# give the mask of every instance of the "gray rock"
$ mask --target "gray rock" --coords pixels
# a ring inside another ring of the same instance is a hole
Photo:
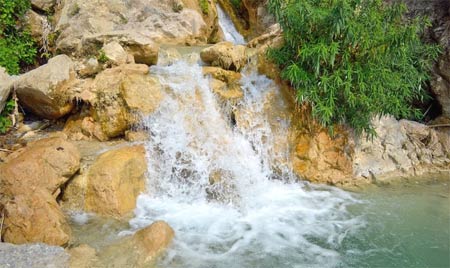
[[[73,107],[71,101],[70,84],[75,78],[75,73],[73,63],[69,57],[65,55],[59,55],[49,60],[47,64],[20,76],[16,82],[16,89],[20,104],[38,116],[49,119],[56,119],[65,115],[71,111]]]
[[[43,244],[38,244],[16,245],[5,243],[0,243],[0,267],[9,268],[68,268],[70,255],[66,253],[62,247],[50,246]]]
[[[435,130],[419,123],[407,120],[397,120],[392,117],[385,116],[373,120],[373,124],[378,136],[368,140],[364,135],[355,140],[355,152],[353,158],[353,163],[354,175],[357,177],[365,177],[391,175],[401,175],[413,171],[420,166],[433,166],[438,167],[450,164],[450,154],[449,135]]]
[[[205,43],[211,31],[211,26],[206,24],[201,14],[196,10],[186,7],[177,12],[173,12],[171,1],[149,0],[117,1],[100,0],[96,1],[65,0],[60,17],[55,30],[61,33],[56,42],[56,49],[65,54],[74,53],[80,56],[95,55],[102,46],[113,41],[117,42],[129,53],[133,55],[137,63],[141,63],[149,65],[156,64],[158,44],[186,44]]]

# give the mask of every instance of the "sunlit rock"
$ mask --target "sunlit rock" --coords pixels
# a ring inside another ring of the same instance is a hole
[[[87,174],[87,187],[85,199],[85,210],[107,216],[120,217],[127,215],[135,208],[137,196],[145,190],[145,176],[147,169],[147,164],[145,156],[145,150],[143,146],[134,146],[109,151],[99,156],[90,168]]]
[[[202,60],[208,64],[215,66],[220,67],[226,70],[239,71],[244,67],[247,62],[247,58],[246,53],[245,46],[239,45],[234,45],[230,42],[222,42],[207,48],[203,49],[200,54]]]

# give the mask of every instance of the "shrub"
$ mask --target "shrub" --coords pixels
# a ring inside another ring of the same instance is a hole
[[[421,112],[413,107],[413,101],[422,101],[426,96],[424,86],[429,77],[428,73],[439,53],[438,46],[424,44],[420,37],[423,31],[429,24],[424,18],[419,17],[408,21],[405,16],[406,8],[404,4],[395,4],[389,5],[380,0],[269,0],[269,10],[273,13],[283,29],[285,42],[281,48],[269,50],[269,57],[280,66],[282,78],[288,80],[296,90],[298,102],[310,104],[313,117],[332,131],[335,123],[347,124],[359,134],[363,131],[374,134],[370,119],[376,115],[391,114],[398,118],[412,118],[420,116]]]
[[[9,74],[19,74],[21,64],[32,64],[36,55],[36,50],[35,45],[28,31],[24,28],[20,22],[26,12],[31,6],[29,0],[10,0],[6,1],[0,1],[0,66],[5,67]]]

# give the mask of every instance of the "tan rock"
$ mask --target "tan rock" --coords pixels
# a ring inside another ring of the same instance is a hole
[[[102,49],[105,54],[105,55],[112,64],[117,65],[125,64],[127,61],[128,56],[124,49],[118,42],[114,41],[113,41],[109,43],[105,45],[104,45]]]
[[[31,3],[34,8],[47,12],[51,12],[53,9],[56,3],[56,0],[31,0]]]
[[[133,57],[134,62],[138,64],[145,64],[149,66],[154,65],[156,65],[158,61],[159,48],[160,47],[152,42],[148,43],[141,43],[137,41],[131,41],[131,40],[125,43],[128,53],[130,53]]]
[[[247,57],[245,47],[241,45],[234,45],[230,42],[222,42],[207,48],[203,49],[200,54],[201,58],[205,63],[210,64],[214,66],[220,67],[227,70],[240,71],[244,67],[247,62]]]
[[[68,86],[75,78],[75,74],[72,61],[67,55],[60,55],[53,58],[46,64],[19,77],[15,84],[20,104],[27,108],[35,114],[44,118],[55,119],[62,117],[71,111],[73,107],[71,98],[72,94]]]
[[[62,184],[63,184],[79,169],[80,163],[80,154],[74,145],[60,138],[47,138],[28,144],[27,147],[9,156],[8,162],[0,167],[0,183],[3,193],[10,193],[10,195],[25,194],[29,192],[29,188],[44,188],[52,194],[56,192]]]
[[[98,158],[90,168],[87,175],[88,180],[85,201],[85,209],[103,215],[117,217],[121,217],[129,213],[135,208],[137,196],[145,190],[145,174],[147,170],[147,164],[145,154],[145,148],[142,146],[133,146],[109,151],[99,156]]]
[[[174,236],[174,231],[168,224],[162,221],[157,221],[149,226],[136,232],[132,237],[128,237],[107,248],[102,252],[99,253],[100,262],[102,263],[107,262],[107,267],[134,267],[138,268],[153,267],[156,263],[157,258],[163,254],[172,241]]]
[[[146,76],[138,75],[127,75],[123,80],[121,86],[121,92],[126,103],[128,107],[134,111],[138,111],[147,114],[151,113],[156,110],[160,103],[162,99],[162,87],[157,77]]]
[[[303,178],[313,182],[333,184],[339,184],[352,178],[352,171],[351,151],[347,150],[348,142],[348,135],[344,130],[339,130],[334,138],[330,137],[326,130],[322,130],[312,134],[307,132],[297,135],[294,141],[296,146],[292,153],[293,169],[296,174]]]
[[[83,211],[84,209],[85,198],[87,187],[88,182],[86,174],[80,174],[75,176],[69,180],[63,194],[61,206],[66,210],[79,211]]]
[[[162,253],[170,244],[173,239],[175,234],[173,230],[166,222],[162,221],[156,221],[149,226],[136,232],[133,237],[133,241],[138,245],[139,256],[140,254],[139,261],[141,263],[148,263],[154,261],[156,257]]]
[[[83,65],[81,67],[78,71],[79,74],[84,77],[88,76],[92,76],[96,74],[101,71],[101,67],[97,59],[92,57],[84,61]]]
[[[61,192],[60,187],[79,169],[80,157],[78,150],[70,143],[58,137],[41,140],[28,144],[27,147],[9,155],[6,163],[0,165],[0,206],[5,207],[5,221],[4,238],[6,242],[18,243],[41,242],[54,245],[64,245],[70,240],[70,229],[55,199]]]
[[[215,79],[219,80],[228,84],[235,83],[239,82],[239,81],[242,77],[240,73],[232,71],[222,69],[222,68],[210,66],[206,66],[201,70],[203,70],[203,74],[206,76],[210,76]]]
[[[67,244],[70,238],[71,234],[70,228],[55,199],[49,192],[42,188],[25,186],[29,188],[27,193],[17,195],[11,200],[5,203],[5,213],[6,217],[3,238],[6,242],[17,244],[34,243],[40,242],[52,245],[63,245]]]
[[[140,64],[126,64],[115,68],[108,69],[97,75],[92,85],[91,91],[96,96],[92,103],[93,118],[99,123],[103,132],[106,137],[110,138],[122,135],[136,120],[135,112],[148,113],[154,109],[159,102],[161,94],[157,92],[159,83],[154,79],[148,77],[148,66]],[[132,76],[134,80],[127,78]]]
[[[235,83],[231,85],[227,85],[227,84],[219,80],[215,79],[211,79],[210,86],[214,93],[215,93],[222,99],[227,101],[228,100],[233,100],[235,101],[241,99],[244,95],[242,90],[239,84]]]
[[[147,141],[149,138],[149,133],[146,131],[126,131],[125,134],[125,138],[126,140],[131,142],[142,141]]]

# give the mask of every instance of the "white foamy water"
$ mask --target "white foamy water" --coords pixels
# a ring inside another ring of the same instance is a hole
[[[220,6],[221,5],[216,5],[218,14],[219,21],[219,25],[221,28],[224,34],[225,41],[227,41],[231,42],[235,44],[241,44],[241,45],[246,43],[243,37],[237,30],[233,23],[229,17]]]
[[[147,145],[149,168],[147,192],[138,198],[135,218],[129,222],[134,229],[145,227],[156,220],[164,220],[172,226],[176,234],[174,242],[162,264],[163,267],[315,267],[332,267],[339,264],[341,257],[337,249],[345,237],[356,230],[362,224],[361,220],[351,217],[347,210],[348,206],[358,202],[348,193],[335,188],[294,181],[295,176],[277,160],[288,157],[289,153],[275,152],[275,132],[268,123],[269,115],[265,113],[264,104],[277,88],[272,81],[251,71],[241,81],[245,96],[236,106],[241,115],[240,122],[248,122],[234,127],[229,113],[210,89],[208,78],[204,78],[200,65],[179,61],[170,66],[153,66],[150,72],[157,75],[166,89],[164,99],[157,111],[144,121],[151,135]],[[288,122],[279,119],[278,132],[287,131]],[[216,178],[217,183],[211,185],[210,178]],[[274,173],[278,173],[278,180],[272,180]]]

